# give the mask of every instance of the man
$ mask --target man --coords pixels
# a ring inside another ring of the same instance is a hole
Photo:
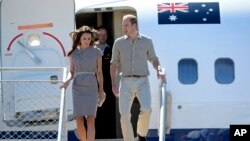
[[[110,71],[112,83],[112,87],[113,93],[118,97],[119,95],[119,110],[121,117],[120,121],[123,135],[124,141],[134,141],[133,131],[130,119],[131,115],[130,110],[131,110],[132,102],[136,96],[140,103],[140,112],[137,124],[137,134],[140,141],[146,141],[146,136],[148,131],[150,119],[151,111],[151,98],[149,82],[148,78],[149,72],[148,68],[147,61],[150,61],[153,65],[153,66],[157,71],[157,77],[162,81],[166,83],[165,76],[159,74],[158,68],[160,64],[154,50],[153,44],[151,39],[143,35],[139,34],[138,29],[137,18],[132,15],[124,15],[122,22],[122,29],[125,35],[119,38],[115,41],[113,46],[111,64]],[[121,78],[120,83],[120,88],[118,89],[116,82],[116,76],[118,72],[118,68],[120,73]]]
[[[102,59],[102,63],[103,79],[104,79],[103,83],[104,91],[106,94],[106,99],[102,106],[98,108],[96,120],[96,138],[103,139],[107,139],[116,138],[116,100],[114,95],[113,95],[111,83],[110,72],[110,63],[112,52],[112,50],[106,42],[108,37],[107,31],[105,27],[100,25],[97,29],[97,34],[98,42],[97,40],[96,45],[99,49],[100,48],[103,53]],[[109,131],[107,132],[104,131]]]

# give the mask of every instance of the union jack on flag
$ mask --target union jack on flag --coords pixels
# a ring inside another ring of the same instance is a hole
[[[171,2],[173,3],[160,3],[157,5],[158,11],[158,24],[219,24],[220,22],[220,14],[219,3],[217,2],[200,2],[180,3],[175,3]]]
[[[170,13],[176,13],[176,11],[184,12],[188,12],[188,8],[189,8],[187,4],[188,3],[160,3],[162,4],[158,4],[158,12],[160,13],[168,11],[170,11]]]

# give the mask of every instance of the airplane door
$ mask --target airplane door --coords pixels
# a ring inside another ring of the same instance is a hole
[[[69,35],[70,32],[74,30],[75,24],[74,0],[2,0],[1,3],[1,41],[1,67],[42,67],[40,68],[49,67],[68,67],[68,62],[67,53],[71,47],[71,41]],[[1,77],[3,79],[13,80],[20,79],[24,80],[29,79],[37,79],[42,80],[50,78],[51,74],[47,73],[37,76],[26,74],[18,74],[14,75],[5,73],[2,72]],[[20,92],[14,92],[15,99],[14,102],[18,102],[19,105],[23,105],[22,100],[23,98],[20,94]],[[34,100],[36,96],[29,95],[29,99]],[[19,106],[15,105],[17,111]],[[9,102],[14,100],[8,99]],[[59,105],[55,102],[55,106]]]
[[[69,33],[74,29],[74,0],[6,0],[2,0],[1,5],[1,51],[2,67],[63,67],[67,66],[66,57],[66,53],[71,47],[71,42],[69,37]]]

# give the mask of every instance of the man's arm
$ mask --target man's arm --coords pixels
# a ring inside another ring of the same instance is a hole
[[[112,85],[112,90],[114,94],[114,95],[118,97],[119,95],[119,91],[117,86],[116,83],[118,71],[118,65],[117,65],[113,63],[111,63],[110,68],[110,73]]]
[[[160,63],[157,56],[156,55],[153,44],[152,40],[150,39],[148,43],[149,47],[148,54],[148,59],[153,65],[153,66],[157,72],[157,76],[159,80],[160,78],[160,81],[165,83],[166,82],[166,78],[165,75],[160,74],[161,69],[160,71],[159,68],[161,68]]]
[[[152,62],[153,66],[157,72],[157,76],[159,80],[160,78],[160,81],[166,83],[166,76],[165,78],[166,73],[165,75],[161,75],[160,72],[161,70],[158,69],[161,68],[160,63],[158,59],[156,59]]]

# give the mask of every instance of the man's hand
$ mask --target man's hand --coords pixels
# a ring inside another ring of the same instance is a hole
[[[166,77],[165,75],[162,75],[158,73],[157,76],[160,81],[164,83],[166,83],[167,82]]]
[[[167,83],[166,76],[165,68],[160,68],[162,67],[158,66],[157,77],[162,83]]]
[[[113,85],[112,88],[112,90],[115,96],[118,97],[119,97],[119,90],[117,86],[115,85]]]

